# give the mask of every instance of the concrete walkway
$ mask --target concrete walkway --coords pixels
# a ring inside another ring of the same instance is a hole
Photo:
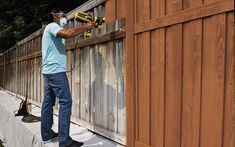
[[[4,91],[0,90],[0,140],[3,140],[4,144],[5,147],[58,147],[58,140],[53,141],[52,143],[44,144],[41,139],[40,126],[40,122],[32,123],[24,123],[21,121],[22,117],[21,116],[17,117],[14,117],[14,111],[18,109],[21,100],[20,100]],[[122,147],[122,146],[110,140],[97,135],[82,127],[78,125],[71,123],[70,134],[73,139],[84,143],[83,147]],[[36,106],[32,105],[31,115],[32,114],[36,116],[40,116],[40,108]],[[56,133],[57,132],[58,124],[58,118],[55,114],[54,116],[54,122],[53,129]]]

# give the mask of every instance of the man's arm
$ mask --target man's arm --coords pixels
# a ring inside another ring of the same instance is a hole
[[[84,25],[68,29],[61,29],[61,30],[57,32],[56,36],[62,38],[64,38],[65,39],[74,37],[82,33],[86,30],[90,29],[94,26],[97,25],[93,22],[89,22],[85,24]]]

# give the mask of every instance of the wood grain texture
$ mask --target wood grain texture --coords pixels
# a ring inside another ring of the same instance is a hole
[[[165,147],[180,147],[181,143],[180,144],[181,134],[181,120],[182,92],[182,51],[183,53],[182,46],[183,48],[182,41],[182,24],[177,24],[166,28],[166,71],[165,96]],[[171,14],[179,12],[182,10],[182,1],[180,0],[175,0],[173,1],[170,0],[166,1],[166,15]]]
[[[81,56],[81,88],[81,119],[82,119],[89,122],[90,120],[90,60],[89,53],[89,49],[87,46],[87,48],[83,50],[83,52]]]
[[[198,147],[199,145],[200,118],[200,113],[201,91],[201,61],[202,55],[201,50],[202,42],[201,37],[202,39],[202,20],[195,20],[197,21],[192,21],[184,24],[184,31],[183,38],[184,36],[183,53],[183,68],[184,70],[182,74],[183,78],[183,84],[182,82],[183,87],[182,96],[182,127],[181,146],[184,147],[190,146],[191,147]]]
[[[125,1],[127,0],[117,0],[116,6],[117,8],[117,13],[116,11],[117,15],[116,13],[117,18],[115,19],[118,19],[125,18],[128,13],[127,14],[128,10],[127,12]]]
[[[151,30],[169,26],[180,23],[202,18],[207,17],[218,14],[228,12],[234,10],[234,1],[232,0],[226,0],[218,2],[206,4],[201,6],[185,10],[186,11],[179,11],[174,13],[168,14],[165,16],[152,20],[146,21],[142,21],[134,26],[134,32],[137,33],[138,33]],[[180,6],[182,5],[177,3],[179,2],[172,0],[170,6],[166,6],[168,7],[172,6],[174,8],[169,8],[170,11],[174,11],[175,7]]]
[[[184,26],[183,35],[183,69],[182,94],[182,125],[181,132],[182,130],[181,141],[181,146],[184,147],[190,146],[191,147],[198,147],[200,138],[200,115],[201,93],[201,81],[202,47],[202,20],[200,19],[184,23],[183,28]],[[185,0],[183,4],[183,10],[188,9],[202,5],[202,1],[197,1]]]
[[[125,85],[124,68],[125,70],[124,59],[125,45],[123,41],[124,40],[118,40],[116,44],[116,64],[117,82],[117,105],[118,111],[117,118],[118,116],[117,125],[117,132],[123,135],[127,134],[126,133],[126,110],[125,93]]]
[[[126,106],[127,104],[126,111],[127,111],[126,116],[128,118],[126,124],[126,133],[127,141],[126,143],[128,147],[133,147],[135,146],[134,142],[136,133],[135,132],[136,124],[133,122],[137,122],[135,120],[135,109],[136,99],[135,101],[136,95],[135,82],[135,59],[136,49],[134,43],[134,33],[133,35],[134,29],[134,21],[136,16],[134,14],[134,0],[129,0],[131,1],[125,1],[126,6],[127,10],[129,10],[128,14],[130,14],[126,16],[126,31],[127,29],[126,36],[126,43],[127,41],[125,52],[125,59],[126,59],[124,63],[125,65],[125,72],[126,84],[125,88],[126,94],[125,92],[126,102]]]
[[[137,136],[138,136],[137,140],[142,143],[148,145],[150,144],[150,92],[150,42],[150,32],[146,32],[138,35],[136,44],[137,48],[137,68],[136,72],[138,73],[137,76],[137,114],[137,118],[138,124],[137,126],[138,132],[136,132]],[[137,15],[138,17],[137,22],[146,20],[150,19],[150,10],[148,9],[150,6],[150,0],[143,1],[139,0],[137,0]]]
[[[115,70],[117,79],[116,84],[117,105],[117,132],[124,135],[126,134],[126,111],[125,94],[125,82],[124,71],[125,67],[124,62],[124,58],[125,44],[124,39],[120,39],[115,42],[116,49],[115,58],[115,62],[116,66]],[[115,30],[117,30],[121,29],[125,26],[124,21],[116,21],[115,26]]]
[[[117,8],[116,1],[118,0],[108,0],[107,2],[106,0],[105,7],[105,14],[106,22],[112,22],[116,20],[117,12]]]
[[[151,84],[150,82],[151,90],[151,119],[150,117],[151,123],[151,130],[151,146],[165,147],[164,146],[164,115],[165,93],[165,88],[164,90],[165,84],[165,29],[163,28],[161,29],[152,31],[151,34]],[[151,3],[151,19],[159,18],[160,17],[165,15],[165,1],[163,0],[152,0]]]
[[[201,117],[200,146],[203,147],[213,146],[214,147],[221,147],[222,141],[222,130],[221,126],[223,125],[224,93],[225,64],[225,60],[226,28],[225,29],[226,23],[226,19],[225,14],[221,14],[214,16],[210,17],[203,20],[203,36],[203,50],[202,85],[202,93],[201,112],[202,110]]]
[[[225,82],[225,94],[223,118],[223,142],[222,146],[225,147],[233,147],[235,144],[235,136],[234,132],[235,122],[234,120],[235,116],[235,98],[234,100],[235,94],[235,82],[234,84],[235,78],[235,60],[234,41],[234,16],[233,12],[231,12],[227,14],[227,18],[226,27],[227,27],[226,32],[226,55],[225,59],[226,65],[225,63],[226,68],[225,71],[226,75]]]
[[[180,146],[181,130],[181,94],[182,86],[181,88],[182,76],[182,25],[180,24],[166,29],[166,78],[166,83],[165,102],[165,146],[168,147],[174,147],[172,146],[178,147]]]

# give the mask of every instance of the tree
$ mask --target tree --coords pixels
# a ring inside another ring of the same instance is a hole
[[[17,42],[41,28],[41,26],[42,22],[46,22],[48,17],[48,13],[54,8],[61,8],[68,12],[72,10],[87,1],[88,0],[32,0],[5,0],[7,1],[2,0],[0,3],[0,52],[9,48],[12,46]]]

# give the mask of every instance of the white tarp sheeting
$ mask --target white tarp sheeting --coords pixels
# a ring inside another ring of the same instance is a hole
[[[16,117],[14,115],[14,111],[18,109],[20,102],[20,100],[4,91],[0,90],[0,139],[4,142],[4,146],[7,147],[58,147],[58,140],[56,140],[52,143],[44,144],[41,139],[40,130],[40,122],[32,123],[25,123],[21,122],[22,116]],[[94,134],[86,129],[75,124],[71,123],[70,134],[73,139],[84,142],[84,147],[97,147],[95,146],[104,147],[112,147],[121,146],[109,140]],[[40,116],[40,108],[36,107],[37,106],[32,106],[32,111],[31,113],[36,116]],[[53,129],[56,133],[58,129],[57,121],[58,123],[58,117],[54,115],[54,124]]]

